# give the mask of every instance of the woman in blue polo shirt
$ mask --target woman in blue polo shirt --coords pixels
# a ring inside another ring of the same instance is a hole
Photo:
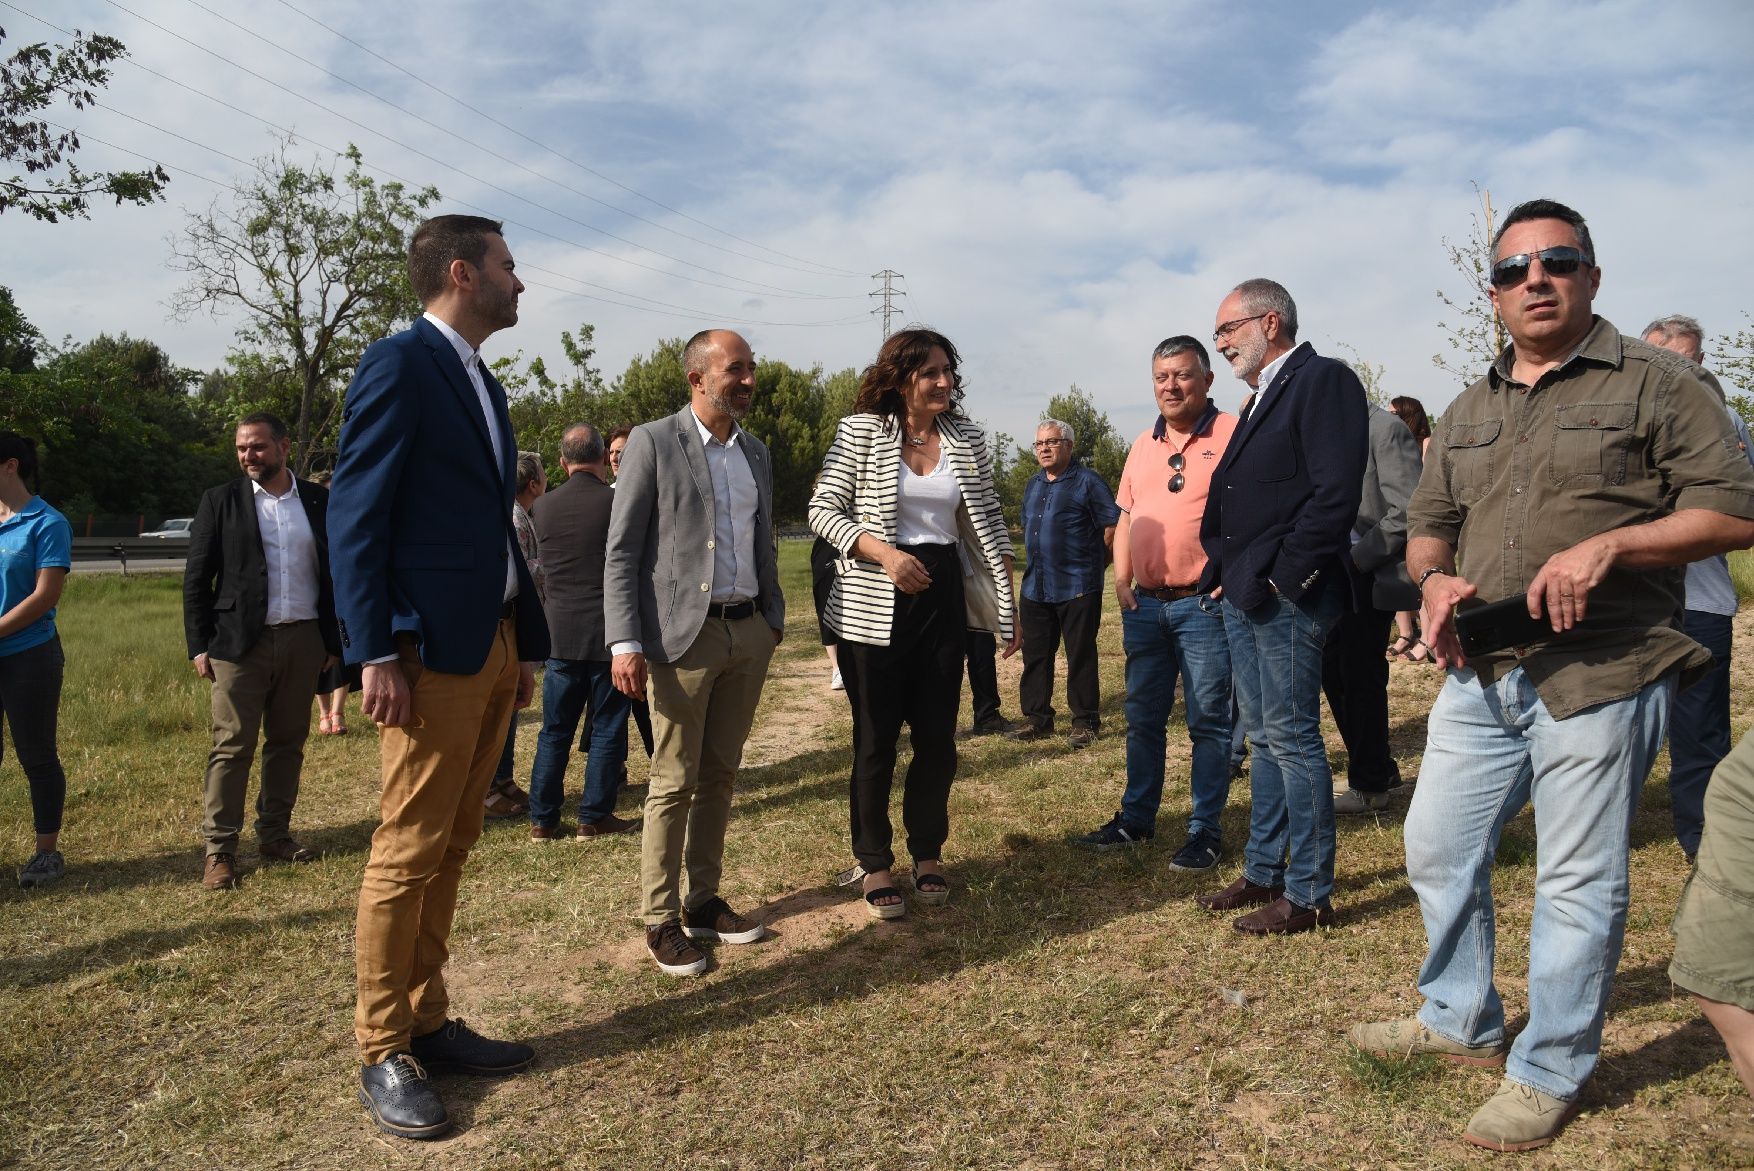
[[[71,533],[67,520],[24,485],[36,476],[37,458],[34,442],[11,431],[0,431],[0,709],[9,731],[12,747],[28,780],[36,835],[36,852],[18,876],[21,888],[44,887],[64,877],[65,862],[57,847],[66,791],[65,776],[56,749],[56,724],[65,663],[53,618],[70,564]]]

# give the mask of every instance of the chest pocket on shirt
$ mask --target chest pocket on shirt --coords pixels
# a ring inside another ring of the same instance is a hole
[[[1494,452],[1502,429],[1502,420],[1492,419],[1471,423],[1455,423],[1448,426],[1445,433],[1445,456],[1450,468],[1450,488],[1456,504],[1470,506],[1483,498],[1492,481]]]
[[[1550,469],[1554,484],[1593,485],[1620,485],[1625,483],[1628,458],[1635,436],[1636,404],[1629,402],[1613,403],[1585,403],[1562,406],[1557,409]]]

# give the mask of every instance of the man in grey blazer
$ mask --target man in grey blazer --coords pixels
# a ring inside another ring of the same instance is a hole
[[[694,939],[736,944],[758,941],[765,929],[734,911],[718,893],[733,782],[775,647],[783,636],[784,600],[779,586],[772,520],[772,470],[767,448],[736,424],[749,410],[755,387],[755,363],[748,342],[730,330],[705,330],[690,339],[683,354],[692,401],[674,416],[634,428],[623,453],[611,519],[604,584],[605,636],[610,645],[614,686],[632,698],[645,696],[649,679],[655,746],[645,811],[641,867],[642,909],[649,952],[667,975],[698,975],[708,964]]]
[[[1348,788],[1335,791],[1335,814],[1362,814],[1387,808],[1389,790],[1403,784],[1388,744],[1388,663],[1384,649],[1395,611],[1417,609],[1420,596],[1405,572],[1406,508],[1423,469],[1418,441],[1398,416],[1373,404],[1368,409],[1369,444],[1359,511],[1353,529],[1349,568],[1354,578],[1355,609],[1343,612],[1323,651],[1323,687],[1348,753]]]

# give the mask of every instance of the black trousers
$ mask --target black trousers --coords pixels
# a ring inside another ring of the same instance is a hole
[[[1382,793],[1402,783],[1397,765],[1388,748],[1388,693],[1389,665],[1384,652],[1394,612],[1370,609],[1344,611],[1325,645],[1323,655],[1323,687],[1349,757],[1347,773],[1350,788],[1369,793]]]
[[[967,670],[971,696],[972,724],[978,727],[982,722],[1000,717],[1000,700],[996,672],[996,636],[989,631],[969,629],[965,631]]]
[[[948,797],[957,766],[955,736],[966,644],[961,565],[954,545],[902,546],[923,563],[932,580],[926,591],[912,595],[896,591],[890,643],[886,648],[844,639],[840,644],[840,666],[853,716],[853,760],[850,784],[850,827],[854,857],[868,871],[884,871],[894,865],[889,807],[901,725],[908,725],[913,753],[904,781],[902,812],[908,852],[915,861],[939,859],[948,831]]]
[[[57,750],[58,707],[63,681],[65,662],[59,636],[11,655],[0,656],[0,712],[11,735],[12,747],[28,783],[35,832],[40,835],[56,834],[61,829],[67,781]]]
[[[1056,721],[1052,700],[1055,655],[1063,640],[1067,659],[1066,697],[1074,728],[1098,729],[1100,700],[1096,642],[1103,604],[1100,589],[1062,603],[1043,603],[1020,598],[1019,611],[1022,634],[1023,671],[1020,686],[1020,704],[1023,717],[1035,726],[1051,729]]]

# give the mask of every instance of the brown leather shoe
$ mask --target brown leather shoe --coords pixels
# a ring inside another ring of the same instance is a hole
[[[559,840],[567,836],[564,830],[559,826],[546,826],[531,824],[529,832],[531,841],[548,841]]]
[[[1257,935],[1292,934],[1333,925],[1334,915],[1331,907],[1307,909],[1291,902],[1288,898],[1280,896],[1265,907],[1235,920],[1232,926],[1241,932]]]
[[[202,884],[209,890],[228,890],[237,888],[238,882],[234,855],[227,853],[214,853],[206,856]]]
[[[259,852],[263,859],[289,863],[305,863],[314,862],[320,855],[289,837],[259,845]]]
[[[510,779],[495,783],[489,790],[484,799],[484,815],[490,819],[505,819],[520,816],[528,812],[528,798]]]
[[[603,836],[636,832],[643,827],[640,819],[623,819],[611,814],[595,822],[579,824],[576,834],[577,841]]]
[[[1244,877],[1239,877],[1225,889],[1213,895],[1196,896],[1195,901],[1204,909],[1214,912],[1227,912],[1270,903],[1281,895],[1283,888],[1259,886],[1250,882]]]

